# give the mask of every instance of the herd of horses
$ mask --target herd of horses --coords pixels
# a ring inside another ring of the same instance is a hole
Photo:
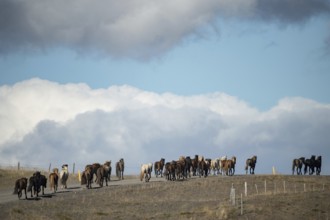
[[[297,159],[294,159],[292,163],[292,174],[294,175],[295,171],[297,175],[302,175],[302,169],[304,165],[304,174],[306,174],[308,172],[309,175],[313,175],[315,171],[316,175],[320,175],[321,171],[322,161],[322,156],[315,157],[317,156],[313,155],[312,155],[310,159],[305,159],[305,157],[301,157]]]
[[[106,161],[102,166],[100,163],[96,163],[85,165],[85,169],[82,173],[81,178],[81,185],[86,185],[87,190],[92,188],[92,183],[95,181],[100,187],[103,187],[104,182],[105,182],[107,187],[108,185],[108,181],[112,180],[111,179],[111,171],[112,173],[111,161]],[[122,157],[116,164],[116,175],[120,181],[124,179],[124,171],[125,165],[124,160]],[[94,175],[96,177],[94,181]]]
[[[42,175],[40,171],[36,171],[29,179],[23,177],[15,181],[14,194],[17,194],[19,199],[22,197],[23,192],[24,190],[26,200],[27,198],[27,191],[32,193],[31,194],[31,198],[36,195],[37,199],[41,191],[43,196],[44,194],[44,190],[47,186],[47,180],[46,176]],[[58,182],[59,178],[62,188],[67,188],[67,181],[69,173],[68,172],[68,165],[64,164],[60,173],[59,173],[57,168],[54,168],[52,173],[49,174],[50,188],[53,190],[54,194],[57,190],[58,186]]]
[[[183,180],[189,177],[193,176],[206,177],[213,172],[213,175],[226,175],[231,176],[235,174],[236,157],[234,156],[229,160],[226,155],[220,158],[212,159],[206,159],[202,156],[196,155],[192,158],[189,156],[180,156],[178,160],[174,160],[165,163],[165,159],[162,158],[154,163],[154,167],[151,163],[141,165],[140,180],[143,181],[143,179],[148,183],[151,177],[152,169],[153,167],[156,178],[159,176],[161,177],[165,176],[166,179],[171,181],[178,180]],[[252,156],[254,157],[246,159],[246,164],[245,169],[247,174],[250,167],[250,174],[254,174],[254,170],[256,165],[257,160],[257,156]]]
[[[186,156],[180,156],[178,160],[173,160],[167,163],[163,157],[158,161],[141,165],[140,176],[140,181],[150,182],[153,169],[156,178],[161,177],[165,177],[168,181],[183,180],[193,176],[206,177],[211,174],[216,175],[222,175],[233,176],[235,173],[236,157],[234,156],[230,159],[225,156],[214,159],[206,159],[202,156],[196,154],[193,158]],[[86,189],[91,189],[93,181],[101,187],[103,187],[104,183],[108,186],[108,181],[110,181],[112,168],[111,165],[111,161],[107,161],[102,165],[99,163],[90,164],[86,165],[84,170],[81,175],[81,185],[86,185]],[[34,196],[38,197],[40,192],[44,195],[44,189],[47,185],[47,178],[38,171],[37,171],[28,179],[24,177],[15,181],[14,194],[17,194],[19,199],[22,197],[23,191],[25,192],[25,197],[27,200],[27,191],[31,193],[31,198]],[[292,174],[302,175],[302,169],[304,165],[304,173],[320,175],[321,171],[322,157],[318,156],[312,155],[310,159],[306,159],[302,157],[298,159],[294,159],[292,165]],[[68,169],[68,165],[64,164],[60,173],[58,169],[54,168],[52,173],[49,174],[50,189],[55,193],[57,192],[59,179],[62,188],[67,188],[67,182],[69,174]],[[247,159],[245,165],[246,174],[254,174],[257,161],[257,156],[252,157]],[[116,175],[119,180],[123,180],[125,164],[122,157],[116,164]]]

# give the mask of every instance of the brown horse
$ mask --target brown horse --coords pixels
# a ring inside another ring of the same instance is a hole
[[[294,159],[292,163],[292,174],[293,176],[296,169],[297,176],[298,175],[302,175],[302,167],[304,163],[305,159],[306,158],[302,157],[298,159]]]
[[[97,170],[96,176],[97,178],[96,180],[100,187],[103,187],[103,183],[104,181],[106,182],[106,186],[108,186],[108,179],[110,167],[109,168],[110,163],[106,162],[105,164],[100,166]]]
[[[248,173],[248,169],[250,166],[250,174],[254,174],[255,167],[257,162],[257,156],[253,156],[253,157],[246,160],[246,167],[245,165],[246,174]]]
[[[161,158],[160,161],[156,161],[154,164],[154,170],[156,178],[157,178],[160,174],[162,178],[163,176],[163,170],[165,163],[165,159],[163,158]]]
[[[25,194],[25,199],[27,199],[27,195],[26,191],[27,187],[27,180],[28,182],[27,178],[23,177],[24,178],[21,178],[17,180],[16,179],[15,186],[13,194],[18,194],[18,198],[20,199],[22,195],[22,191],[24,190]]]
[[[50,189],[53,190],[54,193],[56,193],[58,186],[58,174],[54,172],[49,174]]]
[[[87,165],[85,168],[85,171],[82,172],[81,181],[81,185],[86,185],[87,190],[92,188],[92,181],[93,177],[92,172],[92,167]]]
[[[120,179],[118,180],[123,180],[124,178],[124,174],[123,176],[124,170],[124,160],[122,157],[116,164],[116,176]]]
[[[235,172],[236,158],[237,157],[233,156],[232,159],[223,161],[224,165],[224,169],[227,176],[228,175],[230,176],[234,175]]]

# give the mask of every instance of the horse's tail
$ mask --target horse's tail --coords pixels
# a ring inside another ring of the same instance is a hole
[[[18,179],[15,183],[14,191],[13,194],[18,194],[19,183]]]
[[[294,172],[296,165],[295,160],[293,160],[292,165],[292,174],[294,174]]]
[[[144,172],[141,170],[140,175],[140,180],[143,181]]]

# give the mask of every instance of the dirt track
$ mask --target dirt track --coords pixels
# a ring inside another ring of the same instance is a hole
[[[8,202],[15,201],[18,199],[16,195],[13,195],[13,188],[10,188],[10,186],[4,186],[0,190],[0,204],[6,203]],[[141,182],[137,177],[134,177],[130,176],[129,178],[122,180],[119,181],[116,177],[112,177],[112,179],[108,184],[109,187],[113,186],[130,185],[135,185],[142,184],[145,182]],[[77,192],[81,191],[86,190],[85,186],[80,185],[77,180],[77,179],[76,175],[75,177],[70,177],[76,179],[74,180],[71,179],[67,189],[61,189],[60,186],[57,192],[58,193],[68,193]],[[50,197],[54,193],[48,188],[45,189],[45,193],[44,197]],[[166,180],[163,178],[153,178],[149,181],[152,182],[163,182]],[[97,186],[94,182],[93,187],[94,189],[98,189],[101,187]],[[28,199],[30,199],[30,194],[28,191]],[[14,182],[13,181],[12,187],[14,186]],[[21,197],[24,198],[24,195]],[[44,196],[40,196],[41,198]]]

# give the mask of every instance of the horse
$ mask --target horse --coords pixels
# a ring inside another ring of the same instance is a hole
[[[197,176],[198,168],[198,157],[196,154],[194,159],[191,159],[191,170],[193,174],[193,176]]]
[[[112,180],[111,179],[111,175],[112,169],[111,164],[111,160],[109,161],[107,161],[103,164],[108,167],[107,178],[108,181]]]
[[[177,180],[178,180],[182,179],[187,178],[186,171],[185,173],[186,162],[185,157],[180,157],[178,161],[175,162],[176,166],[175,167],[175,173]]]
[[[62,165],[62,169],[60,173],[60,178],[61,186],[62,190],[63,188],[67,189],[67,182],[69,174],[68,170],[68,166],[69,165],[66,164]]]
[[[206,178],[208,175],[209,168],[209,164],[203,159],[201,161],[200,160],[198,164],[199,170],[199,177],[204,176]]]
[[[27,183],[28,179],[24,177],[22,178],[21,178],[15,181],[15,186],[13,194],[18,194],[18,199],[20,199],[22,195],[22,191],[24,190],[25,194],[25,199],[27,199],[27,195],[26,191],[27,187]]]
[[[222,175],[226,174],[225,173],[224,167],[226,163],[225,161],[227,160],[227,156],[222,156],[220,159],[219,164],[219,168],[221,176]]]
[[[47,179],[44,175],[40,174],[40,184],[42,192],[42,195],[44,195],[44,188],[48,187],[47,186]]]
[[[315,157],[317,156],[313,155],[312,155],[310,159],[306,159],[305,161],[304,174],[308,173],[307,172],[307,168],[309,168],[308,171],[309,171],[309,175],[313,175],[313,174],[315,170]]]
[[[250,166],[250,174],[254,174],[254,170],[257,162],[257,156],[253,156],[253,157],[246,160],[246,167],[245,165],[246,174],[248,173],[248,169]]]
[[[108,179],[110,167],[108,166],[110,165],[109,162],[104,163],[106,164],[100,166],[97,170],[97,175],[96,173],[97,178],[97,182],[101,188],[102,186],[103,188],[103,183],[105,179],[106,185],[107,187],[108,185]]]
[[[320,175],[321,171],[322,160],[322,156],[318,156],[316,160],[315,161],[316,175]]]
[[[184,174],[186,177],[187,178],[189,174],[189,177],[191,177],[190,168],[191,170],[192,165],[192,161],[190,157],[188,155],[185,159],[185,165]]]
[[[41,175],[39,171],[35,172],[29,179],[28,192],[31,192],[31,197],[33,197],[33,194],[37,196],[36,197],[40,196],[38,195],[40,191],[41,184],[39,183],[41,182],[40,179],[40,175]]]
[[[237,157],[233,156],[232,159],[228,160],[226,160],[225,165],[226,175],[232,176],[232,174],[233,176],[235,172],[236,158]]]
[[[302,167],[305,161],[305,159],[306,158],[302,157],[298,159],[294,159],[292,163],[292,174],[293,176],[296,169],[297,176],[298,175],[302,175]]]
[[[156,161],[154,164],[154,170],[156,178],[158,178],[159,174],[162,178],[163,176],[163,170],[165,163],[165,159],[163,158],[161,158],[160,161]]]
[[[145,182],[149,182],[151,178],[152,169],[153,165],[152,163],[147,163],[149,164],[142,164],[141,166],[140,179],[142,182],[144,177],[145,181]]]
[[[56,193],[58,186],[58,174],[54,172],[49,174],[50,189],[53,190],[54,193]]]
[[[174,181],[176,178],[176,161],[171,161],[173,162],[167,162],[165,165],[165,173],[164,171],[166,179],[169,180]]]
[[[86,166],[84,171],[82,172],[81,181],[81,185],[86,185],[87,190],[92,188],[92,178],[93,180],[92,170],[91,166]]]
[[[219,167],[220,159],[218,158],[214,159],[211,160],[210,168],[212,172],[213,170],[213,175],[219,174],[219,169],[220,165]]]
[[[118,180],[123,180],[124,178],[124,174],[123,176],[124,170],[124,160],[122,157],[116,164],[116,176],[120,179]]]

